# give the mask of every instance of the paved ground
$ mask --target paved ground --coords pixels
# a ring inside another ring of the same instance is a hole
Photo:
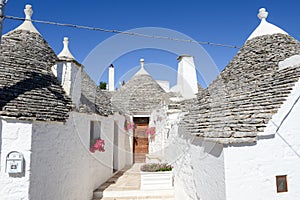
[[[145,191],[140,190],[140,169],[141,163],[137,163],[132,166],[128,167],[117,173],[111,178],[106,182],[99,187],[94,193],[94,200],[139,200],[158,200],[167,199],[169,200],[174,199],[174,190],[157,190],[153,191],[149,190]]]

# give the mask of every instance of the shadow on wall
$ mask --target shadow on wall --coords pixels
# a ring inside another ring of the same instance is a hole
[[[218,158],[222,154],[223,148],[223,146],[222,145],[215,142],[204,141],[204,139],[199,137],[194,137],[193,141],[192,139],[192,144],[198,146],[203,146],[204,148],[204,153],[206,153]]]
[[[188,131],[182,127],[179,127],[178,130],[178,136],[185,140],[189,143],[193,145],[203,147],[204,149],[204,153],[209,154],[215,157],[220,157],[223,151],[223,145],[219,144],[215,142],[205,141],[206,140],[202,137],[194,136],[188,133]]]
[[[114,121],[114,140],[113,144],[114,142],[113,149],[113,169],[115,173],[119,168],[118,163],[119,158],[118,151],[119,151],[118,146],[119,148],[118,141],[119,129],[118,125],[116,121]]]

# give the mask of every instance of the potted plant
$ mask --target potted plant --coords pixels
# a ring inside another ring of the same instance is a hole
[[[95,153],[96,149],[97,150],[101,152],[105,152],[105,147],[104,149],[105,143],[103,139],[96,139],[94,143],[90,148],[90,152]]]
[[[144,190],[151,190],[156,189],[154,190],[163,189],[171,189],[173,186],[173,175],[172,171],[173,167],[170,165],[166,163],[148,163],[143,165],[142,165],[140,169],[141,171],[141,189]]]

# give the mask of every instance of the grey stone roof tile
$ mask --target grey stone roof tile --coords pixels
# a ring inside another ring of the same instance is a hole
[[[105,116],[111,115],[113,113],[112,108],[111,98],[111,94],[107,92],[102,91],[94,82],[83,69],[82,76],[81,95],[81,99],[80,112],[84,112],[93,113],[99,114]]]

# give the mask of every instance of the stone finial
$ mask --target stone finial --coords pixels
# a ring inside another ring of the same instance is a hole
[[[142,57],[140,60],[140,64],[141,68],[140,69],[135,75],[146,75],[144,74],[149,75],[149,73],[145,70],[144,65],[144,60]]]
[[[26,18],[26,20],[31,20],[32,14],[33,14],[33,10],[31,5],[27,4],[25,7],[24,11]]]
[[[265,8],[261,8],[260,10],[259,8],[259,12],[257,16],[258,16],[258,18],[262,20],[262,19],[266,19],[268,17],[268,13]]]
[[[68,37],[64,37],[63,44],[64,44],[64,48],[68,48],[69,42],[69,38]]]
[[[144,59],[142,58],[141,57],[140,62],[141,68],[144,68]]]
[[[248,38],[247,40],[249,40],[255,37],[266,35],[270,35],[279,33],[283,34],[288,35],[288,33],[273,24],[269,23],[266,19],[268,17],[268,13],[265,8],[261,8],[260,10],[259,8],[258,18],[262,20],[261,21],[259,25],[252,33]]]
[[[20,26],[15,29],[17,30],[26,30],[32,32],[39,33],[32,23],[31,19],[33,12],[32,6],[28,4],[25,7],[24,11],[25,15],[25,19],[26,19]]]
[[[74,56],[72,54],[69,49],[69,39],[68,37],[64,37],[63,44],[64,46],[62,52],[61,50],[61,54],[60,52],[58,56],[61,60],[62,59],[75,60]]]

